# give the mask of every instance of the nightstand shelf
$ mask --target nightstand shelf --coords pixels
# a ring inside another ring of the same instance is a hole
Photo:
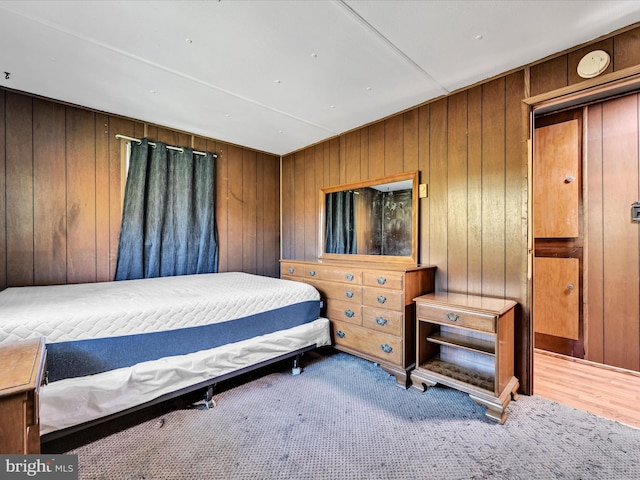
[[[480,353],[492,356],[495,356],[495,343],[489,340],[485,341],[477,339],[473,339],[467,336],[450,333],[442,332],[439,334],[434,334],[426,338],[430,342],[437,343],[443,345],[455,347]]]
[[[449,383],[449,381],[458,382],[462,382],[470,388],[477,388],[489,394],[493,392],[494,377],[482,372],[460,366],[460,365],[442,360],[437,356],[420,365],[420,367],[435,377],[440,377],[440,383]]]

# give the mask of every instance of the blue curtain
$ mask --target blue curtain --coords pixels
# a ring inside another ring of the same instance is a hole
[[[326,204],[325,213],[326,217],[325,230],[325,253],[329,253],[352,254],[357,253],[357,245],[355,231],[355,195],[353,191],[341,191],[331,193],[326,195]]]
[[[215,219],[215,158],[213,154],[195,155],[191,149],[182,147],[182,152],[167,148],[165,144],[157,141],[155,147],[150,145],[145,138],[140,143],[132,142],[117,260],[115,280],[134,279],[218,272],[218,252],[217,229]]]

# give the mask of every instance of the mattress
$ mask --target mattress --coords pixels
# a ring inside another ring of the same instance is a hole
[[[206,350],[142,363],[132,366],[83,377],[70,378],[47,384],[40,389],[40,430],[42,435],[84,423],[132,408],[172,392],[263,362],[308,346],[323,346],[331,344],[329,320],[321,317],[314,321],[285,330],[264,335]]]
[[[319,294],[315,288],[302,283],[237,272],[220,273],[71,285],[10,288],[0,293],[0,343],[40,336],[47,338],[49,381],[98,373],[165,357],[185,354],[247,339],[311,322],[319,317]]]

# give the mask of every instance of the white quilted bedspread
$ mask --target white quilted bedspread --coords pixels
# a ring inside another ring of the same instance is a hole
[[[319,300],[319,293],[312,286],[302,283],[237,272],[222,273],[83,284],[36,287],[13,287],[0,292],[0,343],[44,335],[48,343],[162,331],[227,321],[309,300]]]

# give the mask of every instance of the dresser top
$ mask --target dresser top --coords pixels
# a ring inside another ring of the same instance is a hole
[[[0,345],[0,364],[2,367],[0,370],[0,397],[11,395],[25,391],[32,390],[39,384],[40,380],[41,366],[44,361],[45,350],[44,345],[44,338],[41,337]]]
[[[280,263],[291,263],[313,265],[322,265],[346,268],[368,270],[406,271],[430,269],[436,269],[436,265],[423,265],[387,263],[363,262],[356,262],[329,260],[324,260],[320,259],[316,260],[304,260],[282,259],[281,258]]]
[[[446,292],[436,292],[419,296],[413,300],[418,303],[451,307],[456,307],[479,311],[483,311],[501,314],[505,313],[516,305],[515,301],[502,298],[488,297]]]

